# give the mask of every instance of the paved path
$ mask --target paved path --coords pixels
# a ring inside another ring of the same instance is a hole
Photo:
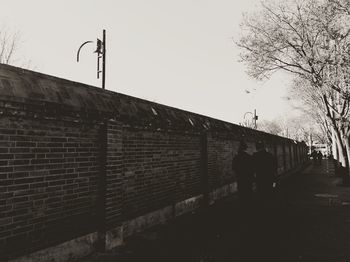
[[[267,261],[290,262],[299,261],[314,262],[350,262],[350,188],[340,186],[342,180],[334,175],[334,168],[331,162],[327,160],[323,160],[321,165],[311,165],[302,172],[292,176],[282,183],[278,195],[279,200],[263,208],[254,207],[248,210],[242,210],[238,205],[236,197],[231,197],[208,209],[191,215],[184,216],[169,224],[155,227],[148,231],[128,239],[127,244],[112,253],[95,255],[83,260],[90,262],[163,261],[194,261],[198,262],[215,261],[233,261],[237,262],[254,261]]]

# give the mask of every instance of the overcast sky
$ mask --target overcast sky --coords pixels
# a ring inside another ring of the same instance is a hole
[[[19,56],[31,60],[33,69],[40,72],[96,86],[101,86],[101,81],[96,79],[96,56],[93,52],[95,48],[94,44],[87,45],[82,50],[79,64],[75,61],[78,47],[85,41],[102,38],[102,29],[107,30],[107,52],[106,89],[141,98],[235,123],[242,122],[244,113],[256,109],[260,120],[270,119],[292,113],[292,109],[284,98],[287,94],[286,89],[290,81],[288,75],[280,74],[265,82],[259,82],[248,78],[244,64],[238,62],[239,51],[234,42],[239,37],[239,25],[243,12],[250,11],[258,6],[259,0],[234,1],[230,0],[66,0],[13,0],[9,1],[1,0],[0,22],[12,30],[17,30],[21,32],[23,44],[18,52]]]

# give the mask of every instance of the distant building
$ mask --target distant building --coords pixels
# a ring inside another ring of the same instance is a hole
[[[330,153],[330,149],[329,145],[325,144],[317,143],[315,143],[312,145],[312,149],[316,151],[320,151],[323,155],[329,155]]]

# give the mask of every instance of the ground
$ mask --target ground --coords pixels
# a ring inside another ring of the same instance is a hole
[[[297,261],[316,262],[350,262],[350,187],[345,187],[341,185],[342,180],[334,175],[334,168],[331,160],[323,160],[321,164],[312,164],[302,171],[289,177],[280,184],[276,196],[276,200],[262,207],[257,199],[255,205],[247,209],[240,207],[237,198],[233,196],[223,200],[211,207],[194,213],[183,216],[164,225],[160,225],[126,240],[126,244],[110,253],[102,254],[95,254],[82,260],[89,262],[178,261],[198,262],[215,261],[268,261],[291,262]]]

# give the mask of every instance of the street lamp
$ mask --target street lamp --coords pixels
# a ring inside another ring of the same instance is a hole
[[[246,119],[246,115],[249,114],[253,115],[252,116],[252,121],[254,130],[255,129],[257,129],[257,125],[256,121],[258,120],[258,116],[256,114],[256,109],[254,109],[254,113],[250,112],[246,112],[244,115],[243,119],[245,120]],[[249,127],[248,124],[247,127]]]
[[[97,53],[97,77],[99,80],[100,73],[102,73],[102,89],[105,89],[105,82],[106,54],[106,30],[103,30],[103,40],[97,39],[97,47],[95,52],[93,53]],[[85,41],[79,48],[77,54],[77,62],[79,62],[79,56],[81,48],[85,45],[89,43],[93,43],[93,41]],[[100,70],[100,59],[102,59],[102,70]]]

